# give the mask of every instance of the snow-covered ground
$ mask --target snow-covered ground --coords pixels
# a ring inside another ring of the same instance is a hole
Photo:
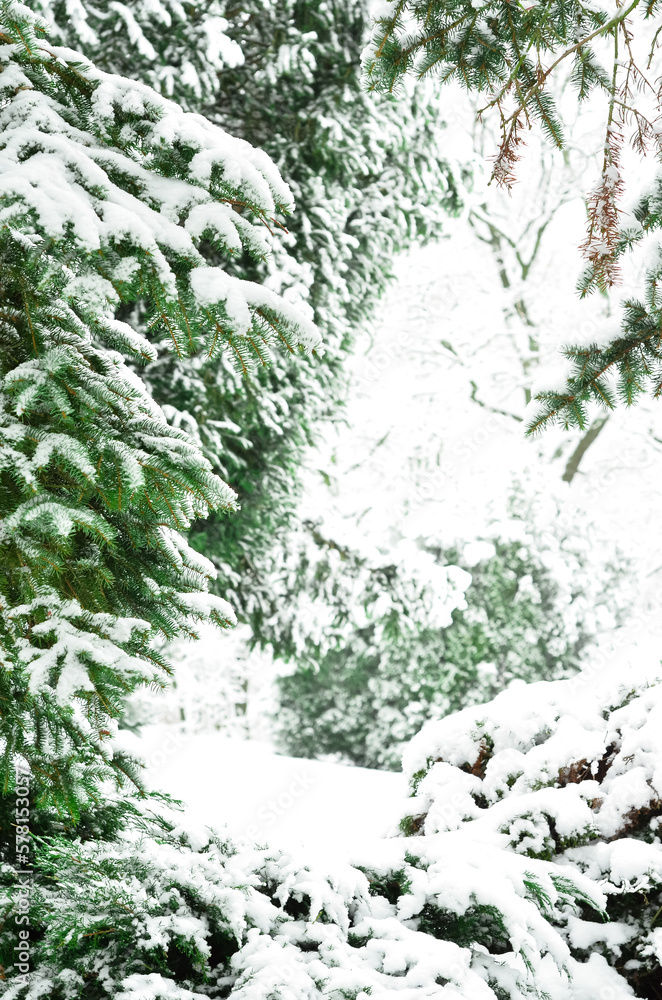
[[[404,777],[399,774],[276,755],[267,745],[252,741],[225,738],[221,733],[181,734],[175,726],[146,726],[139,740],[127,739],[147,764],[147,783],[151,788],[166,792],[186,803],[187,820],[226,829],[234,836],[247,836],[258,842],[293,848],[303,845],[308,851],[342,855],[347,851],[382,836],[398,821],[406,788]]]
[[[376,846],[375,841],[395,831],[408,790],[404,774],[355,767],[276,754],[268,744],[253,740],[229,739],[220,732],[188,734],[175,725],[154,725],[144,727],[139,738],[123,731],[122,743],[144,760],[146,767],[145,783],[151,789],[165,792],[184,802],[187,826],[209,825],[235,836],[288,849],[304,848],[307,856],[344,860]],[[578,701],[590,702],[594,691],[620,682],[634,686],[653,682],[660,677],[660,642],[641,620],[637,638],[631,628],[616,636],[608,655],[596,658],[572,683]]]

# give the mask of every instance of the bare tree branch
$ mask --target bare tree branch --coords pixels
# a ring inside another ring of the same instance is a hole
[[[470,383],[472,387],[471,400],[491,412],[496,414],[505,416],[518,422],[522,422],[523,418],[518,415],[491,405],[486,403],[477,397],[478,386],[473,379]]]
[[[579,466],[587,450],[594,442],[606,424],[609,418],[608,415],[597,419],[582,438],[570,457],[566,465],[562,478],[563,481],[570,483],[579,470]]]

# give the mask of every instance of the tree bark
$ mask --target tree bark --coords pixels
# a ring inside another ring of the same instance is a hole
[[[596,419],[579,443],[568,460],[562,478],[566,482],[571,482],[574,477],[579,470],[579,466],[585,453],[601,432],[609,418],[607,416]]]

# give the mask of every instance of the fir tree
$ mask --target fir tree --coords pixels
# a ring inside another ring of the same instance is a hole
[[[287,542],[287,523],[280,518],[280,544],[274,547],[274,511],[267,505],[272,483],[279,484],[280,510],[288,512],[298,492],[298,472],[303,446],[314,440],[321,421],[339,416],[346,391],[344,364],[359,328],[370,328],[379,309],[378,300],[390,281],[395,254],[441,234],[444,215],[460,208],[461,171],[446,157],[442,117],[435,102],[424,93],[396,98],[364,94],[359,58],[368,36],[370,20],[366,0],[337,0],[327,3],[289,0],[282,3],[263,2],[244,8],[251,15],[241,29],[229,29],[246,54],[244,64],[221,73],[221,97],[208,113],[226,128],[267,150],[292,188],[297,208],[287,227],[291,236],[274,247],[268,280],[287,297],[308,301],[325,341],[323,366],[285,364],[260,373],[263,388],[255,397],[255,418],[247,421],[244,409],[229,410],[229,417],[242,428],[243,441],[228,439],[226,449],[233,464],[226,476],[242,499],[243,511],[234,523],[242,536],[230,539],[225,530],[216,533],[213,517],[191,535],[192,544],[211,557],[219,569],[221,580],[240,554],[247,587],[233,599],[244,609],[256,639],[261,640],[262,622],[268,619],[274,584]]]
[[[234,5],[228,10],[220,0],[206,0],[202,4],[181,3],[176,0],[129,0],[128,4],[103,0],[98,4],[90,4],[83,0],[35,0],[30,6],[46,20],[53,39],[85,53],[98,67],[122,76],[140,80],[188,110],[196,111],[208,105],[219,91],[219,73],[226,68],[242,64],[244,57],[241,46],[228,34],[231,20],[239,28],[248,16]]]
[[[563,121],[554,100],[553,83],[567,67],[570,83],[580,102],[595,93],[602,93],[606,107],[605,161],[603,166],[602,191],[610,196],[600,210],[596,204],[592,220],[600,227],[613,225],[613,206],[618,184],[618,151],[626,122],[634,126],[634,141],[642,152],[647,148],[660,149],[656,123],[659,96],[647,78],[658,42],[652,20],[659,6],[655,0],[646,3],[636,0],[620,5],[615,11],[606,4],[588,4],[578,0],[514,6],[507,0],[490,0],[477,6],[467,0],[390,0],[378,15],[371,44],[365,56],[368,85],[377,91],[392,92],[408,73],[419,79],[437,73],[443,82],[457,81],[466,89],[486,95],[479,116],[496,108],[501,131],[501,144],[492,173],[500,183],[511,184],[524,132],[534,121],[557,148],[565,148]],[[607,254],[597,249],[598,232],[589,237],[606,266]]]
[[[623,302],[619,322],[605,323],[581,343],[572,343],[563,349],[565,364],[561,378],[543,380],[536,395],[536,405],[529,421],[529,433],[537,432],[552,423],[584,429],[594,408],[610,411],[619,403],[630,406],[648,391],[656,400],[662,393],[662,316],[658,287],[662,270],[659,245],[647,254],[642,296],[629,295]],[[615,250],[616,261],[646,242],[650,245],[651,237],[662,227],[662,177],[658,176],[649,190],[645,192],[634,207],[631,222],[620,229]],[[589,265],[580,282],[581,293],[585,295],[599,291],[600,273],[594,265]]]
[[[323,4],[299,0],[248,0],[240,5],[146,4],[142,2],[83,4],[72,19],[69,5],[41,2],[40,8],[70,45],[80,48],[103,69],[144,80],[269,153],[292,188],[297,210],[287,222],[288,236],[269,241],[271,253],[264,262],[243,254],[226,263],[228,271],[243,279],[260,279],[292,301],[307,303],[326,341],[323,361],[281,357],[245,382],[226,357],[212,363],[169,357],[147,366],[143,376],[172,423],[188,432],[198,443],[214,469],[237,491],[241,509],[232,520],[210,518],[193,526],[190,543],[213,561],[219,573],[216,586],[258,633],[272,596],[272,559],[277,565],[297,501],[301,456],[323,420],[337,416],[346,391],[343,365],[358,327],[371,323],[377,300],[389,281],[393,256],[413,243],[440,234],[444,214],[458,209],[460,177],[443,153],[443,120],[435,103],[422,94],[401,98],[366,96],[361,83],[360,55],[371,25],[365,0],[336,0]],[[214,32],[219,41],[211,55],[205,39]]]
[[[233,278],[203,257],[207,244],[224,254],[259,248],[259,230],[290,203],[289,192],[269,158],[197,116],[186,114],[145,86],[100,72],[81,56],[49,45],[39,19],[22,5],[2,6],[2,104],[0,127],[2,297],[0,507],[2,518],[2,696],[3,785],[11,783],[11,761],[18,755],[27,761],[38,783],[76,812],[78,787],[90,794],[101,775],[136,774],[123,755],[108,748],[124,694],[140,683],[158,682],[168,667],[153,645],[154,636],[195,635],[195,619],[230,625],[235,615],[226,601],[206,592],[214,567],[188,545],[182,532],[213,510],[233,510],[236,499],[189,436],[169,425],[125,357],[140,365],[169,350],[176,356],[230,352],[241,372],[267,361],[274,341],[297,353],[319,343],[316,329],[268,289]],[[116,309],[139,300],[143,305],[150,341],[116,318]]]
[[[407,748],[403,759],[413,798],[400,827],[411,837],[453,836],[452,830],[482,843],[497,834],[519,858],[544,859],[559,865],[569,878],[585,873],[606,895],[602,920],[591,907],[580,906],[579,912],[566,911],[557,926],[570,947],[570,990],[582,989],[576,982],[577,963],[585,963],[595,976],[589,993],[600,996],[600,979],[613,996],[659,997],[662,986],[659,921],[662,899],[661,810],[656,776],[660,758],[660,718],[662,689],[654,674],[635,665],[627,682],[616,672],[590,670],[568,681],[523,686],[502,693],[491,703],[466,710],[445,720],[429,723]]]

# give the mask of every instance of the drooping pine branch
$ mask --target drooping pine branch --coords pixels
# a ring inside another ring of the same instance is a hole
[[[180,359],[232,352],[246,373],[269,362],[273,345],[298,355],[312,351],[320,338],[313,323],[267,288],[235,277],[209,259],[209,243],[217,256],[243,252],[261,257],[264,222],[289,206],[291,194],[268,156],[168,101],[143,84],[98,71],[87,59],[52,45],[39,18],[23,5],[5,2],[0,7],[0,219],[0,672],[7,695],[0,703],[0,732],[6,771],[16,756],[26,759],[46,793],[71,812],[102,775],[135,779],[136,769],[110,747],[125,696],[139,684],[158,683],[168,666],[153,644],[156,637],[196,636],[196,621],[210,621],[225,628],[236,620],[227,602],[207,591],[216,571],[210,562],[189,546],[183,534],[197,520],[236,508],[235,494],[217,475],[195,439],[170,423],[132,367],[170,355]],[[143,310],[148,338],[118,317],[133,306]]]

